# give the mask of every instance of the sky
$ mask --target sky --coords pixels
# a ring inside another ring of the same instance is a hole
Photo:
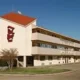
[[[80,0],[0,0],[0,16],[7,13],[14,11],[15,12],[21,11],[23,15],[25,15],[33,17],[37,19],[37,25],[40,26],[44,27],[48,29],[59,33],[73,38],[78,39],[80,40]]]

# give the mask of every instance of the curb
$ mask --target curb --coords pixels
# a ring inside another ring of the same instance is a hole
[[[0,74],[0,76],[42,76],[47,75],[47,76],[51,75],[64,74],[72,73],[74,71],[69,71],[65,72],[56,73],[48,74]]]

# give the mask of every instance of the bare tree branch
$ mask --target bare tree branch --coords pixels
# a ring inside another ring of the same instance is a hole
[[[17,49],[13,48],[8,49],[10,50],[6,49],[4,49],[0,52],[2,56],[1,55],[1,59],[7,62],[10,69],[14,68],[13,67],[14,60],[17,58],[18,53]]]

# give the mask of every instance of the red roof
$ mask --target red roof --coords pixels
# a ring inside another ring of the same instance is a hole
[[[6,14],[2,16],[1,17],[8,20],[18,23],[24,25],[26,25],[30,23],[36,19],[28,16],[21,15],[23,14],[21,14],[12,12],[7,14]]]

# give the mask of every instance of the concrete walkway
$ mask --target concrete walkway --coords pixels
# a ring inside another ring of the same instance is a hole
[[[80,80],[80,63],[76,63],[78,64],[69,64],[63,65],[53,66],[55,69],[55,67],[61,69],[59,68],[72,69],[72,71],[68,72],[58,73],[54,74],[50,74],[44,75],[43,74],[39,75],[15,75],[17,74],[13,75],[0,75],[0,80]]]

